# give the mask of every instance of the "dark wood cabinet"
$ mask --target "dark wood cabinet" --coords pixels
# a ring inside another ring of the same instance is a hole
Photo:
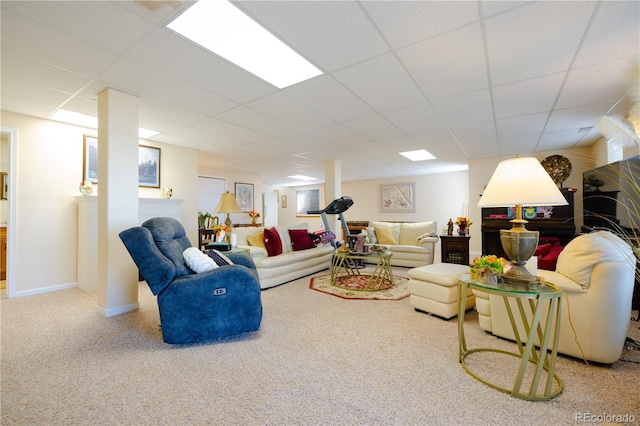
[[[540,232],[540,240],[551,239],[558,239],[561,244],[565,245],[576,236],[576,229],[574,219],[574,192],[563,188],[562,192],[569,205],[564,206],[555,206],[553,209],[552,217],[548,219],[538,217],[529,219],[526,227],[528,230]],[[500,236],[500,230],[509,230],[512,226],[507,217],[509,210],[505,207],[500,208],[482,208],[482,254],[485,255],[493,254],[499,256],[505,257],[506,255],[502,247]]]
[[[441,263],[451,263],[469,265],[469,244],[470,236],[448,235],[440,235],[441,247]]]

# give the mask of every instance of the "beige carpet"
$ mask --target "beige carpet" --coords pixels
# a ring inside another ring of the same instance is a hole
[[[309,277],[262,292],[264,319],[259,332],[206,345],[173,346],[162,343],[155,299],[143,282],[140,287],[140,310],[108,319],[95,312],[95,295],[76,289],[1,301],[1,425],[432,425],[471,424],[504,425],[519,424],[574,425],[577,413],[595,415],[634,415],[637,423],[640,418],[640,363],[620,361],[611,366],[588,366],[578,360],[560,357],[556,370],[564,382],[565,392],[550,402],[527,402],[490,389],[465,373],[457,359],[457,319],[447,321],[415,311],[406,299],[391,303],[362,300],[346,300],[309,290]],[[478,328],[476,313],[470,310],[464,320],[469,344],[513,348],[511,343],[486,334]],[[496,373],[510,379],[513,373],[500,368]],[[634,338],[639,339],[638,322],[632,322]]]

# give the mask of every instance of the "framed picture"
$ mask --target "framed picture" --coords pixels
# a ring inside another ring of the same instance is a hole
[[[281,198],[281,204],[282,208],[287,208],[287,197],[286,195],[282,195]]]
[[[159,148],[141,145],[139,147],[138,176],[139,186],[143,187],[160,188],[160,156],[161,150]]]
[[[413,213],[416,211],[415,202],[415,183],[398,183],[396,184],[385,184],[381,185],[381,212],[406,213]]]
[[[0,173],[1,186],[0,191],[0,199],[7,199],[8,195],[8,177],[7,173],[2,172],[4,173]]]
[[[98,141],[96,137],[85,135],[83,135],[83,175],[82,180],[94,183],[98,183]]]
[[[239,206],[243,212],[247,212],[254,209],[254,185],[246,183],[241,183],[235,182],[235,192],[236,200]]]

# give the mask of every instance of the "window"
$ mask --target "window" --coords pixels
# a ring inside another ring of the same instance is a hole
[[[296,215],[308,215],[307,211],[315,211],[320,210],[319,189],[309,189],[305,190],[298,190],[296,193]]]

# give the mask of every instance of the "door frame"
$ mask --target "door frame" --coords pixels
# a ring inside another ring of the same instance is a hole
[[[9,152],[8,171],[8,183],[9,191],[7,215],[7,262],[6,291],[7,298],[11,298],[16,296],[16,280],[17,272],[16,267],[17,227],[18,223],[17,206],[17,194],[16,190],[17,186],[17,146],[18,130],[14,128],[1,127],[0,132],[7,135],[8,139]]]

